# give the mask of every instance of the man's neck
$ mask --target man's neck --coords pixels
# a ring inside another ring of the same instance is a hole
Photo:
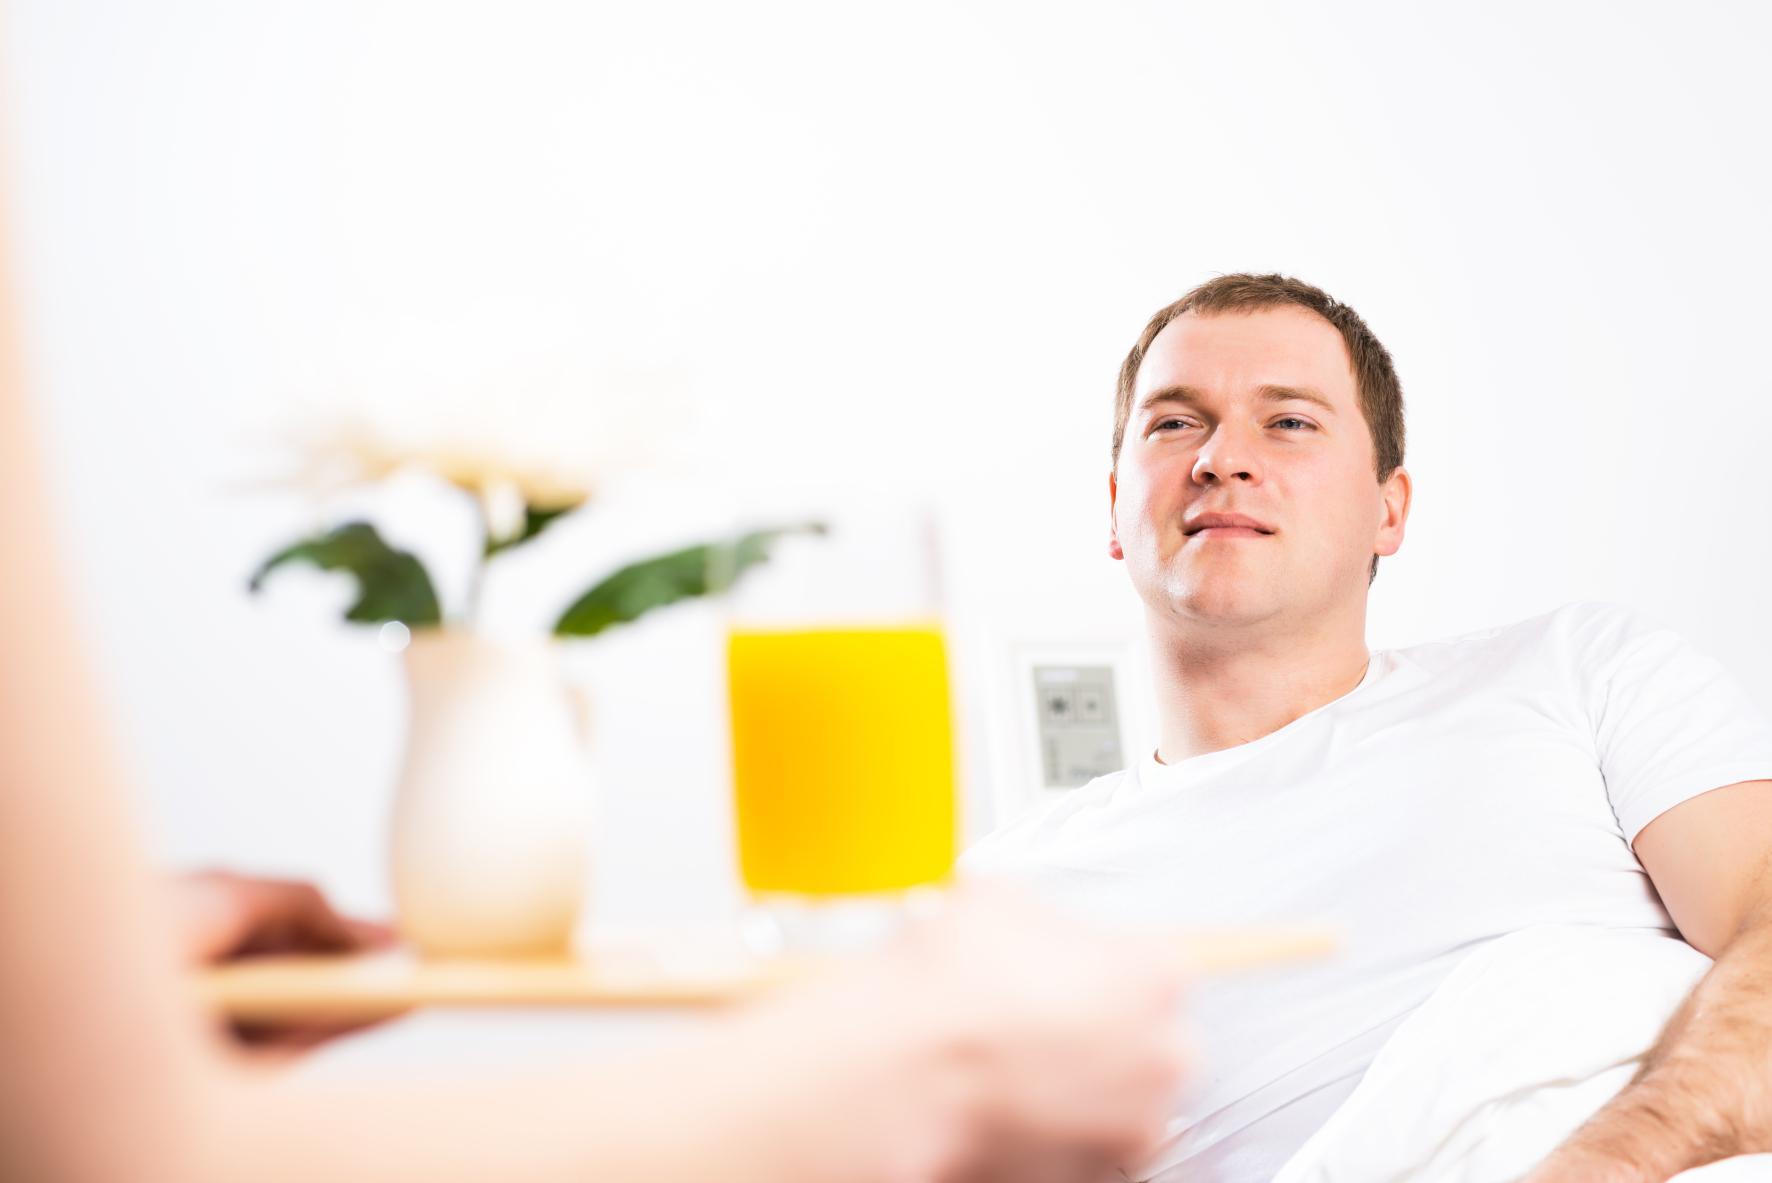
[[[1327,619],[1298,632],[1246,631],[1213,627],[1182,627],[1171,621],[1152,628],[1153,658],[1159,728],[1158,761],[1168,764],[1253,741],[1352,691],[1363,679],[1371,656],[1365,646],[1363,610],[1346,620]]]

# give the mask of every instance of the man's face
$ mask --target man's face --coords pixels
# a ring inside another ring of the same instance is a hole
[[[1409,497],[1409,477],[1401,469],[1382,486],[1376,479],[1372,438],[1361,411],[1349,357],[1338,330],[1307,309],[1284,306],[1253,312],[1177,317],[1156,336],[1139,370],[1116,473],[1110,477],[1111,556],[1124,559],[1135,587],[1153,613],[1170,620],[1238,626],[1274,620],[1307,621],[1353,597],[1363,606],[1372,556],[1393,554],[1401,544]],[[1244,514],[1265,529],[1193,529],[1203,514]]]

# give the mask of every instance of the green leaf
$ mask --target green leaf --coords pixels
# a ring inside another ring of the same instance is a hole
[[[506,550],[528,541],[539,534],[555,521],[578,507],[576,503],[555,507],[538,507],[526,504],[524,510],[524,521],[520,531],[516,534],[501,539],[487,538],[482,557],[490,558]]]
[[[684,599],[727,591],[746,570],[767,559],[770,545],[779,537],[790,532],[826,533],[826,526],[818,521],[752,532],[724,542],[701,544],[644,560],[618,570],[587,591],[563,613],[553,630],[556,635],[586,637],[595,635],[614,625],[632,622],[647,612]]]
[[[256,594],[271,571],[291,562],[307,562],[327,571],[343,570],[356,578],[359,596],[345,614],[347,620],[362,623],[398,621],[414,628],[440,625],[442,613],[431,581],[421,562],[411,553],[395,550],[367,522],[352,522],[292,545],[268,558],[250,580],[249,589]]]

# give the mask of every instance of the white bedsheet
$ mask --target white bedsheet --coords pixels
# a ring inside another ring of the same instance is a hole
[[[1627,1084],[1665,1023],[1711,963],[1692,947],[1659,931],[1561,927],[1526,929],[1494,941],[1468,957],[1386,1043],[1352,1095],[1284,1167],[1274,1183],[1514,1183]],[[1680,1174],[1680,1183],[1772,1182],[1772,1154],[1739,1157]]]

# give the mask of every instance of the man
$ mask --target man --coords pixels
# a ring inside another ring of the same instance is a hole
[[[1202,1069],[1148,1175],[1161,1180],[1267,1180],[1353,1090],[1381,1044],[1465,955],[1492,939],[1538,923],[1675,930],[1716,961],[1630,1085],[1536,1171],[1531,1183],[1657,1181],[1713,1159],[1772,1148],[1772,883],[1772,730],[1721,666],[1623,606],[1588,602],[1448,641],[1370,654],[1364,640],[1367,595],[1379,559],[1401,547],[1411,499],[1400,388],[1389,354],[1354,311],[1311,286],[1283,276],[1230,275],[1204,284],[1154,316],[1121,368],[1110,478],[1110,556],[1123,561],[1144,604],[1158,695],[1159,746],[1132,768],[1097,780],[987,839],[966,856],[965,868],[1023,878],[1072,907],[1124,919],[1227,925],[1319,919],[1342,930],[1341,955],[1318,964],[1202,983],[1192,995]]]

